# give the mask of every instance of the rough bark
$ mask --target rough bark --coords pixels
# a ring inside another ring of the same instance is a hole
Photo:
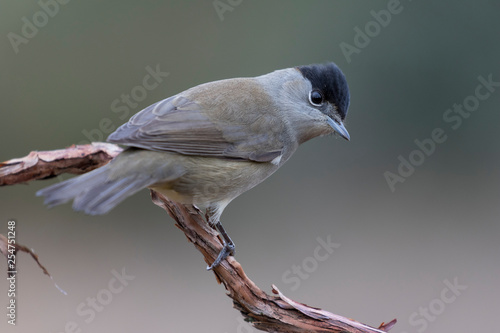
[[[223,284],[233,302],[234,307],[239,310],[246,320],[259,330],[270,332],[331,332],[342,333],[346,332],[361,333],[387,332],[396,324],[395,319],[386,324],[382,323],[379,327],[375,328],[341,316],[291,300],[280,292],[276,286],[272,286],[273,295],[267,294],[253,283],[246,275],[241,266],[233,257],[229,257],[213,270],[218,282]],[[75,146],[60,150],[40,152],[33,152],[23,158],[11,160],[0,164],[0,185],[9,185],[53,177],[63,173],[84,173],[101,166],[108,162],[120,152],[121,148],[114,145],[102,143],[94,143],[89,145]],[[213,262],[222,247],[218,234],[206,222],[202,212],[195,207],[175,203],[155,191],[151,191],[152,200],[157,205],[166,210],[175,221],[177,226],[203,255],[205,261],[208,265]]]
[[[33,151],[28,155],[22,158],[13,159],[0,163],[0,186],[7,185],[11,185],[28,182],[34,180],[45,179],[54,177],[64,173],[81,174],[88,172],[101,166],[107,163],[122,151],[121,148],[113,144],[97,142],[87,145],[73,145],[65,149],[46,151]]]

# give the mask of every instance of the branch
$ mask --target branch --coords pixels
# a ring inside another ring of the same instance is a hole
[[[254,284],[246,275],[241,266],[233,257],[229,257],[213,270],[218,282],[223,284],[228,292],[228,296],[232,298],[234,306],[257,329],[269,332],[295,332],[380,333],[389,331],[396,323],[395,319],[386,324],[382,323],[377,329],[344,317],[294,301],[283,295],[276,286],[272,285],[272,292],[276,295],[268,295]],[[10,185],[25,182],[36,179],[43,179],[67,172],[74,173],[84,173],[101,166],[108,162],[122,150],[118,147],[111,144],[93,143],[91,145],[73,146],[62,150],[39,152],[33,152],[23,158],[8,161],[0,164],[0,185]],[[159,193],[151,190],[151,194],[153,202],[167,211],[170,216],[176,221],[176,225],[203,255],[206,263],[210,264],[214,261],[222,247],[221,242],[216,231],[207,224],[201,211],[190,205],[184,205],[171,201]]]
[[[29,254],[46,276],[47,275],[53,282],[55,287],[62,293],[66,295],[66,292],[62,289],[55,283],[53,278],[46,268],[41,264],[39,260],[38,255],[33,252],[33,250],[23,245],[19,244],[15,242],[15,231],[9,231],[8,234],[9,238],[4,236],[3,234],[0,234],[0,255],[4,255],[7,260],[7,275],[8,279],[16,277],[17,271],[17,258],[16,256],[18,252],[24,252]]]
[[[81,174],[91,171],[107,163],[123,150],[119,147],[112,144],[97,142],[87,145],[73,145],[65,149],[49,151],[33,151],[28,155],[22,158],[14,159],[0,163],[0,186],[7,185],[11,185],[36,180],[51,178],[64,173]]]
[[[52,277],[48,271],[40,262],[38,256],[32,250],[25,246],[20,244],[9,242],[8,238],[1,234],[0,235],[0,254],[6,257],[7,259],[12,258],[14,259],[8,260],[8,272],[13,272],[7,276],[16,275],[17,272],[16,267],[16,263],[15,256],[18,251],[24,252],[29,254],[42,270],[44,274],[48,276],[52,279]],[[8,255],[14,255],[12,257]]]

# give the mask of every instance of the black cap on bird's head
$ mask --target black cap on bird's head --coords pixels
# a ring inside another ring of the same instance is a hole
[[[324,64],[318,64],[296,67],[306,79],[310,81],[313,91],[317,91],[323,100],[329,103],[335,107],[335,110],[338,115],[341,129],[332,124],[335,130],[349,141],[349,136],[342,123],[347,114],[350,100],[349,88],[345,76],[335,63],[332,62]]]
[[[317,89],[322,92],[325,100],[336,106],[341,119],[344,120],[348,110],[350,99],[348,84],[344,75],[338,66],[332,62],[326,64],[301,66],[297,67],[304,77],[308,79],[311,82],[313,89]]]

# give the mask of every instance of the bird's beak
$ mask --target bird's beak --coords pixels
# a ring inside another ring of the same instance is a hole
[[[343,122],[338,123],[334,120],[328,117],[327,120],[328,124],[338,133],[345,139],[349,141],[350,141],[350,136],[347,130],[343,124],[341,123]]]

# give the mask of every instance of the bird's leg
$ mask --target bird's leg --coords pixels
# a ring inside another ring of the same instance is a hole
[[[222,237],[223,243],[223,247],[215,261],[211,265],[207,267],[207,270],[211,270],[218,266],[221,262],[229,256],[234,256],[235,250],[235,245],[234,243],[226,232],[222,225],[218,220],[215,225],[216,228],[219,232]]]
[[[235,245],[229,236],[220,222],[219,218],[216,213],[212,215],[212,210],[207,210],[208,221],[210,225],[214,226],[221,236],[223,241],[223,247],[215,260],[211,265],[207,267],[207,270],[211,270],[215,268],[225,259],[229,256],[234,256],[235,250]],[[215,216],[217,218],[213,221]]]

